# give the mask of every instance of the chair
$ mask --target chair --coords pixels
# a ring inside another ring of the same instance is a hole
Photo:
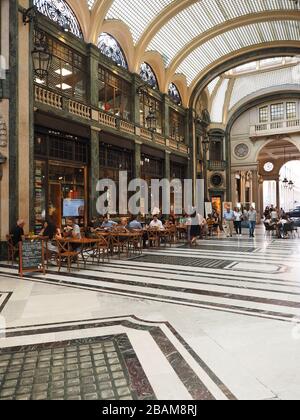
[[[12,235],[6,235],[7,245],[7,252],[8,258],[7,260],[9,265],[11,263],[12,267],[13,266],[15,261],[17,262],[16,258],[15,257],[19,252],[19,246],[18,244],[16,245],[13,244]]]
[[[67,268],[69,273],[71,272],[72,264],[75,260],[77,263],[77,268],[79,271],[79,252],[77,251],[70,251],[69,248],[69,242],[65,241],[58,241],[60,240],[56,241],[58,250],[58,257],[57,255],[58,263],[58,269],[59,273],[61,271],[62,261],[64,258],[67,262]]]
[[[100,234],[102,233],[97,233],[97,238],[98,240],[96,244],[94,253],[92,256],[93,262],[94,264],[94,259],[97,258],[98,265],[100,262],[101,256],[102,254],[102,261],[104,262],[106,256],[108,260],[109,263],[110,259],[110,249],[111,249],[110,245],[111,241],[109,236],[105,236]]]
[[[148,231],[148,239],[150,246],[155,247],[153,248],[158,248],[160,247],[161,239],[161,232],[159,229],[151,228]]]

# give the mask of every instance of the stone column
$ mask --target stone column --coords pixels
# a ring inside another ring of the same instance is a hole
[[[280,208],[280,181],[278,178],[276,181],[276,206],[279,210]]]
[[[34,226],[34,202],[33,198],[34,180],[34,138],[33,129],[34,125],[33,118],[33,90],[32,63],[31,58],[33,27],[32,23],[24,26],[22,19],[22,13],[18,13],[18,29],[17,78],[17,89],[19,93],[17,99],[18,106],[17,117],[15,122],[18,126],[18,155],[17,159],[18,171],[18,196],[19,212],[18,217],[24,219],[26,224],[25,231],[32,230]],[[19,5],[25,9],[29,8],[32,4],[32,1],[26,0],[19,0]],[[17,200],[12,204],[16,205]],[[10,22],[11,26],[14,23]]]
[[[168,96],[169,95],[164,95],[163,98],[163,132],[165,136],[165,137],[169,138],[170,136],[170,100]]]
[[[141,148],[142,142],[136,141],[135,144],[134,164],[134,177],[137,178],[141,178]]]
[[[246,190],[245,192],[246,187],[245,172],[243,171],[241,171],[241,203],[244,204],[245,204],[246,198]]]
[[[167,151],[165,151],[165,158],[164,175],[165,179],[170,180],[171,178],[171,164],[170,160],[171,152]]]
[[[137,91],[142,82],[140,78],[137,74],[133,74],[132,79],[132,122],[136,125],[140,126],[140,99],[139,95]]]
[[[99,95],[98,89],[96,89],[97,84],[95,83],[98,79],[98,75],[99,55],[99,51],[97,47],[91,44],[88,45],[89,51],[89,69],[88,92],[88,97],[91,105],[96,108],[98,109]]]
[[[100,130],[95,128],[91,128],[90,155],[90,163],[89,186],[90,191],[89,208],[89,215],[90,219],[91,219],[97,216],[97,212],[96,205],[98,197],[98,194],[96,190],[97,184],[99,180],[100,170],[100,141],[99,143]]]
[[[10,222],[9,217],[9,185],[10,181],[9,172],[9,144],[10,108],[8,78],[4,80],[0,80],[0,86],[1,90],[0,95],[0,112],[1,120],[6,124],[7,134],[7,146],[3,145],[0,148],[0,152],[7,160],[5,164],[1,165],[0,170],[0,257],[6,255],[6,235],[9,231]],[[10,0],[2,0],[0,3],[0,30],[1,54],[5,61],[0,64],[5,65],[8,69],[10,55],[9,52],[9,16]],[[2,68],[3,72],[3,78],[5,75],[5,68]]]

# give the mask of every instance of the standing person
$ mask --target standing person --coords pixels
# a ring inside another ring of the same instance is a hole
[[[277,208],[272,208],[271,211],[271,218],[273,222],[277,222],[279,218],[279,217],[278,213]]]
[[[235,219],[234,224],[236,232],[236,233],[238,236],[242,236],[242,225],[243,215],[241,211],[241,210],[236,207],[234,210],[234,217]]]
[[[233,236],[234,223],[235,219],[234,213],[231,209],[229,205],[223,215],[224,220],[224,224],[226,228],[226,234],[228,238]]]
[[[186,225],[188,226],[188,239],[190,247],[197,244],[196,243],[197,239],[200,234],[200,231],[199,218],[196,211],[190,216],[187,219]]]
[[[249,227],[249,232],[250,238],[254,238],[255,237],[254,235],[256,226],[257,218],[257,213],[254,207],[251,207],[248,213]]]
[[[18,220],[16,225],[12,230],[11,232],[12,240],[14,247],[20,242],[22,242],[22,238],[24,235],[24,231],[25,221],[21,219],[22,220]]]

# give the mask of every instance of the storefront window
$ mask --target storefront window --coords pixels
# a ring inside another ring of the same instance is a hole
[[[109,71],[99,66],[98,78],[99,80],[99,108],[104,111],[113,115],[121,118],[127,121],[131,121],[131,107],[132,99],[131,88],[131,84],[121,78],[116,76]]]
[[[170,137],[175,140],[179,142],[184,142],[185,126],[185,120],[184,116],[172,109],[170,109]]]
[[[50,51],[52,55],[51,65],[50,67],[49,74],[46,80],[35,79],[36,83],[54,90],[80,101],[86,102],[86,90],[87,78],[87,65],[86,58],[62,43],[49,36],[48,37],[48,42]]]
[[[38,129],[35,135],[35,183],[34,187],[35,207],[35,229],[37,234],[41,229],[42,223],[47,217],[51,218],[57,227],[63,227],[66,223],[66,219],[73,216],[82,227],[87,221],[87,201],[88,197],[87,178],[88,150],[88,144],[86,140],[72,135],[45,129]]]
[[[163,132],[162,127],[162,106],[161,102],[144,92],[140,96],[140,125],[143,127],[147,128],[147,117],[149,116],[150,110],[154,111],[157,119],[157,125],[156,132],[160,134],[164,133]]]

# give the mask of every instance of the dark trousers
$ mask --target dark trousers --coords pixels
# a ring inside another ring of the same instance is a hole
[[[242,222],[240,221],[235,221],[234,224],[236,232],[236,234],[242,234]]]

